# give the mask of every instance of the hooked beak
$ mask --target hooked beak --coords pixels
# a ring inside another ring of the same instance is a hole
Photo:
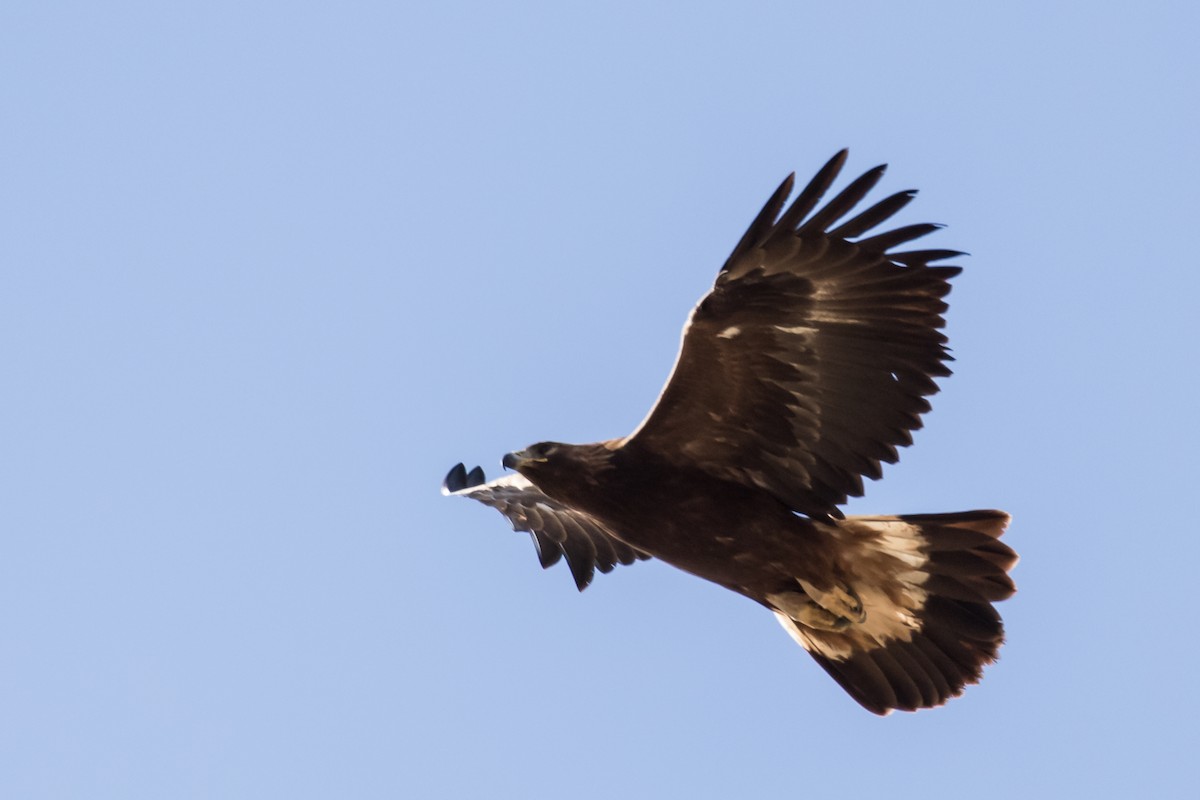
[[[534,458],[530,456],[528,451],[520,451],[507,453],[502,460],[502,466],[508,469],[519,470],[522,466],[532,463],[543,462],[547,460],[546,458]]]

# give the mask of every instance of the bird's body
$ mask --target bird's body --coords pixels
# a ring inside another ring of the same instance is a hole
[[[916,428],[949,358],[940,331],[949,280],[960,268],[929,264],[959,253],[943,250],[894,251],[894,247],[937,228],[917,224],[861,238],[913,198],[914,192],[898,192],[833,228],[875,184],[884,168],[867,173],[814,213],[845,159],[844,150],[820,171],[787,210],[790,177],[765,205],[688,321],[677,364],[655,407],[631,435],[586,446],[544,442],[503,458],[517,472],[486,483],[482,471],[454,467],[443,489],[493,505],[533,537],[544,567],[565,556],[581,591],[599,571],[650,556],[743,595],[772,610],[786,630],[865,708],[880,714],[939,705],[980,678],[982,666],[996,658],[1004,628],[991,603],[1015,591],[1007,574],[1017,555],[998,540],[1009,520],[1002,511],[846,518],[837,506],[862,491],[862,477],[879,478],[881,462],[893,462]]]
[[[557,480],[550,476],[538,481],[539,488],[554,499],[603,521],[616,538],[642,553],[764,603],[767,593],[781,590],[794,575],[802,573],[817,579],[832,572],[833,560],[829,540],[820,537],[819,523],[793,513],[784,503],[744,485],[712,476],[700,469],[678,469],[650,454],[604,445],[557,446],[564,459],[572,459],[571,468],[554,471],[570,480]],[[658,524],[649,527],[642,523],[653,516]],[[671,509],[670,515],[662,515],[659,509]],[[713,504],[712,497],[721,497],[721,503]]]

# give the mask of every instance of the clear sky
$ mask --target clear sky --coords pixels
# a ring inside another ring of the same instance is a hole
[[[1196,457],[1200,66],[1195,3],[1065,3],[65,2],[9,2],[0,13],[0,790],[2,798],[1115,797],[1191,797],[1197,780]],[[543,574],[528,540],[488,508],[438,495],[442,475],[459,460],[497,471],[502,454],[537,440],[591,441],[630,432],[654,400],[674,358],[681,324],[762,202],[790,170],[807,176],[844,145],[854,173],[889,161],[881,192],[922,189],[901,220],[947,223],[929,245],[969,251],[948,318],[957,363],[913,447],[850,511],[896,514],[1001,507],[1013,513],[1019,595],[1002,605],[1010,641],[982,684],[941,710],[879,719],[860,709],[754,603],[654,562],[620,569],[578,595],[563,564]]]

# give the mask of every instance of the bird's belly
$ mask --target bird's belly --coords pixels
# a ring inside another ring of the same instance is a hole
[[[761,598],[781,583],[789,583],[797,573],[826,560],[821,553],[821,541],[812,522],[796,516],[772,497],[757,498],[747,503],[742,497],[675,496],[672,502],[654,506],[658,513],[648,514],[634,504],[626,505],[613,521],[613,528],[626,543],[684,571],[755,598]]]

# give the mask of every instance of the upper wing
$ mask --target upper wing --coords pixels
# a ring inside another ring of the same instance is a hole
[[[443,483],[442,494],[469,497],[497,509],[509,519],[515,530],[530,532],[543,568],[553,566],[564,554],[579,591],[585,589],[593,581],[595,568],[607,574],[619,563],[626,565],[651,556],[634,549],[620,541],[602,524],[589,515],[552,500],[518,472],[486,482],[482,468],[476,467],[468,473],[461,462],[450,470]]]
[[[931,378],[950,375],[942,327],[949,281],[961,268],[928,264],[961,253],[947,250],[891,251],[895,247],[939,228],[935,225],[913,225],[861,238],[910,202],[916,191],[895,193],[834,228],[881,178],[884,165],[869,171],[810,216],[843,165],[847,151],[841,151],[827,164],[780,216],[795,176],[786,179],[756,218],[718,275],[715,286],[691,313],[674,371],[652,411],[622,447],[644,448],[677,465],[690,466],[770,491],[797,511],[815,516],[842,516],[835,506],[863,493],[862,476],[879,478],[881,462],[896,462],[898,446],[908,445],[937,387]]]

